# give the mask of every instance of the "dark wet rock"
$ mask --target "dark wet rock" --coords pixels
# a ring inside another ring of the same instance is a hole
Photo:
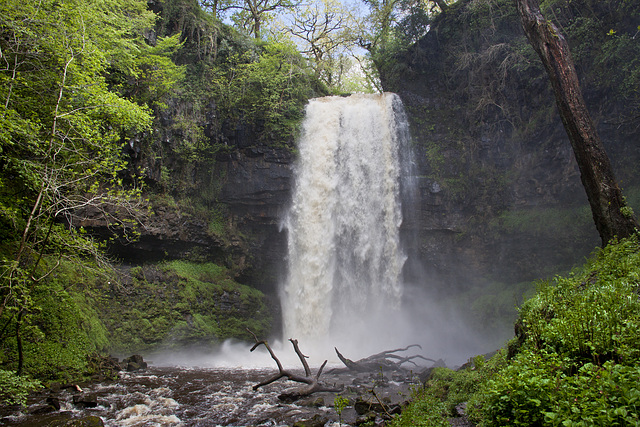
[[[80,418],[74,418],[63,420],[56,420],[49,422],[48,426],[51,427],[104,427],[104,422],[100,417],[94,416],[87,416]]]
[[[82,387],[78,384],[64,384],[66,385],[62,385],[61,388],[63,390],[67,390],[71,392],[81,392],[83,391]]]
[[[61,427],[104,427],[104,422],[99,416],[75,416],[70,412],[56,412],[54,413],[34,414],[30,414],[31,417],[35,416],[38,417],[29,422],[19,425],[34,426]],[[0,419],[0,426],[4,422],[8,420],[4,419]],[[12,424],[9,420],[8,425]]]
[[[396,414],[401,412],[401,406],[397,404],[390,404],[391,400],[387,398],[385,403],[376,400],[364,399],[360,398],[354,403],[354,408],[359,415],[364,415],[373,412],[380,415],[384,415],[388,418],[392,414]]]
[[[33,407],[29,408],[29,414],[34,415],[39,415],[51,413],[56,411],[56,408],[51,405],[46,404],[48,405],[40,405]],[[58,408],[59,410],[59,405]]]
[[[47,405],[52,407],[56,410],[59,411],[61,407],[59,399],[57,396],[48,396],[46,400]]]
[[[320,407],[325,406],[325,401],[323,397],[313,397],[312,395],[312,397],[298,401],[297,403],[299,406],[314,407]]]
[[[319,414],[315,414],[311,419],[298,421],[293,423],[293,427],[323,427],[328,421],[329,423],[329,418],[326,417]]]
[[[357,426],[372,426],[376,427],[385,425],[385,421],[374,412],[370,412],[364,415],[357,418],[354,424]]]
[[[82,395],[73,395],[73,405],[84,408],[93,408],[98,406],[97,396],[93,394],[86,394]]]
[[[474,427],[475,425],[469,421],[468,416],[467,418],[466,412],[467,402],[459,403],[455,408],[458,417],[450,418],[448,420],[451,426],[458,427]]]
[[[128,362],[126,366],[126,371],[131,372],[138,371],[146,368],[147,367],[134,362]]]
[[[138,355],[133,355],[120,362],[120,366],[125,370],[129,372],[133,372],[145,369],[148,367],[147,363],[144,361],[142,356]]]
[[[461,417],[459,418],[449,418],[448,420],[451,426],[454,427],[475,427],[475,425],[469,421],[466,417]]]

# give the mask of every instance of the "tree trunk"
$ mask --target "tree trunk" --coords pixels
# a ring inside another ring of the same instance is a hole
[[[343,390],[343,387],[332,387],[321,384],[319,379],[327,363],[327,359],[320,367],[315,377],[312,376],[310,368],[306,360],[307,356],[304,355],[299,348],[298,341],[294,339],[289,339],[293,346],[294,350],[302,364],[305,372],[304,377],[293,372],[285,369],[271,348],[267,341],[258,339],[256,335],[248,329],[247,330],[254,338],[256,342],[250,350],[252,352],[261,345],[264,345],[272,358],[276,362],[278,369],[278,373],[268,378],[253,386],[253,391],[261,387],[272,383],[282,378],[286,378],[292,381],[306,384],[307,386],[294,390],[284,392],[278,396],[280,400],[291,403],[302,397],[310,395],[316,392],[338,392]]]
[[[540,57],[549,76],[555,95],[557,107],[568,135],[580,170],[582,183],[586,191],[595,224],[604,246],[614,238],[625,238],[635,233],[639,225],[626,205],[625,201],[614,177],[609,159],[585,104],[575,69],[566,40],[553,23],[545,19],[540,11],[538,0],[516,0],[523,28],[531,44]]]
[[[22,339],[21,326],[24,310],[21,310],[18,315],[16,325],[16,341],[18,357],[18,363],[16,371],[16,376],[21,376],[23,373],[24,360],[23,343]]]

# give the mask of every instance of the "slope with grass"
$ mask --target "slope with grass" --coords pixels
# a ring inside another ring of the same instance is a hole
[[[433,424],[416,424],[416,420],[430,419],[441,420],[455,416],[455,407],[466,401],[470,420],[482,426],[521,426],[544,425],[581,426],[610,426],[639,425],[640,417],[640,245],[637,236],[599,249],[584,266],[568,275],[539,283],[538,293],[523,304],[515,327],[516,337],[487,362],[481,356],[474,358],[469,366],[456,372],[445,368],[435,369],[424,389],[417,393],[413,405],[392,425],[440,425],[435,420]],[[429,405],[424,403],[435,400],[443,404]]]

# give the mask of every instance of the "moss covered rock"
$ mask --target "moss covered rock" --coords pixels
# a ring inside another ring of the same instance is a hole
[[[244,337],[247,327],[258,334],[266,334],[270,328],[272,315],[264,296],[260,291],[233,281],[225,268],[212,263],[200,264],[178,261],[135,267],[124,271],[122,282],[108,284],[105,294],[106,299],[102,315],[110,335],[111,351],[118,353],[135,352],[177,348],[191,345],[204,346],[217,344],[226,339]]]

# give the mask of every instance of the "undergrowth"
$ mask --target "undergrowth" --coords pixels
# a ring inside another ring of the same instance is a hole
[[[408,416],[420,420],[442,420],[455,415],[456,406],[466,401],[469,418],[479,426],[615,426],[640,425],[640,245],[636,236],[629,239],[612,243],[592,256],[582,268],[568,275],[540,283],[536,295],[526,301],[520,309],[516,327],[516,337],[503,349],[487,361],[477,356],[470,366],[458,371],[436,368],[408,410]],[[427,424],[412,423],[402,416],[394,425],[444,425],[437,421]]]

